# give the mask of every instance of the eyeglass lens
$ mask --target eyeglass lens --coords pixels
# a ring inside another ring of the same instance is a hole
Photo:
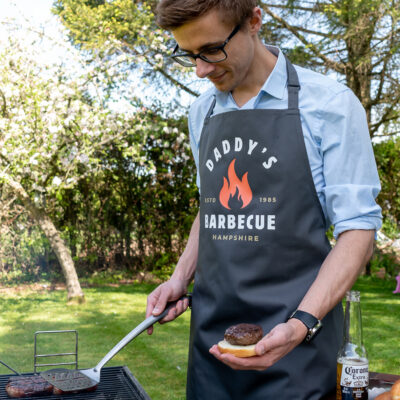
[[[198,57],[199,58],[206,62],[214,63],[222,61],[226,59],[226,53],[221,49],[210,49],[200,53]],[[178,56],[174,57],[176,61],[177,61],[185,65],[192,66],[196,66],[196,61],[195,57],[191,57],[187,55],[182,55],[184,56]]]

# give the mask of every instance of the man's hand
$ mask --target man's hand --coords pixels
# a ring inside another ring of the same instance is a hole
[[[148,296],[147,300],[146,317],[153,315],[157,316],[163,312],[168,302],[170,302],[178,299],[182,296],[187,293],[187,286],[183,281],[176,279],[170,279],[170,280],[160,285]],[[162,323],[172,321],[185,311],[188,308],[189,302],[188,298],[177,302],[175,306],[170,309],[168,313],[163,319],[158,322]],[[151,335],[153,331],[153,325],[147,329],[147,333]]]
[[[278,325],[274,328],[258,342],[255,349],[257,356],[246,358],[240,358],[228,353],[221,353],[216,345],[212,346],[209,351],[219,360],[235,370],[256,370],[261,371],[270,367],[287,354],[303,341],[307,333],[307,329],[301,321],[294,319],[290,319],[289,321]]]

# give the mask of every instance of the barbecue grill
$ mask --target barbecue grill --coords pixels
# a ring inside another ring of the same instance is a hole
[[[26,397],[25,399],[40,400],[88,400],[92,399],[101,400],[150,400],[150,398],[137,380],[126,366],[119,366],[115,367],[104,367],[101,371],[101,380],[95,392],[82,392],[84,393],[57,395],[50,395],[30,397]],[[11,374],[9,375],[0,375],[0,400],[10,400],[5,390],[9,378],[16,375]],[[28,376],[34,374],[30,373],[31,374],[22,374]]]

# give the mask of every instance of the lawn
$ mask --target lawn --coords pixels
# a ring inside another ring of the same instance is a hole
[[[384,280],[376,278],[365,277],[361,277],[357,282],[354,288],[361,292],[361,302],[364,342],[370,362],[370,370],[395,374],[400,375],[400,294],[394,294],[392,293],[396,286],[396,280]]]
[[[19,292],[0,292],[0,359],[21,372],[33,372],[34,332],[41,330],[77,329],[79,336],[79,368],[92,367],[126,334],[144,319],[146,296],[155,286],[140,284],[114,287],[85,288],[86,301],[85,305],[65,305],[65,291]],[[144,333],[135,339],[106,365],[127,365],[153,400],[185,399],[185,391],[190,312],[186,313],[173,322],[157,327],[152,337]],[[361,291],[364,332],[364,341],[370,358],[370,369],[375,371],[400,374],[400,295],[392,295],[395,285],[393,281],[362,277],[354,287]],[[56,335],[50,335],[44,340],[44,336],[38,338],[38,353],[68,352],[73,346],[71,335],[62,340]],[[8,370],[0,364],[0,373],[9,374]]]

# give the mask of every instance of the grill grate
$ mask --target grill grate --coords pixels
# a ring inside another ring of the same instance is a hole
[[[119,366],[117,367],[104,367],[101,371],[101,380],[96,391],[92,392],[74,394],[54,395],[27,397],[24,399],[41,400],[49,400],[53,399],[62,400],[138,400],[150,400],[150,398],[130,371],[126,366]],[[8,378],[15,375],[0,375],[0,400],[10,400],[5,390],[5,387],[8,382]],[[34,375],[32,374],[23,374],[26,375]]]

